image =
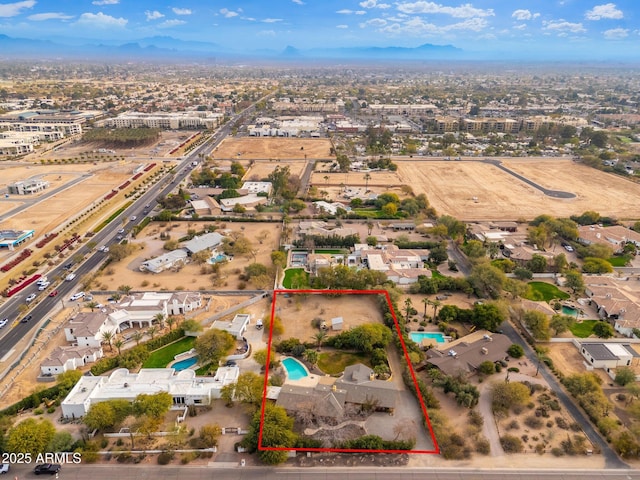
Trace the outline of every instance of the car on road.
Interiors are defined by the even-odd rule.
[[[63,268],[66,270],[68,270],[72,268],[73,266],[73,262],[68,262],[70,263],[65,264]]]
[[[50,292],[48,296],[50,297],[54,297],[58,295],[58,290],[52,290],[54,291]]]
[[[57,464],[46,463],[37,465],[34,469],[34,474],[38,475],[43,474],[48,474],[53,475],[59,473],[61,469],[61,465]]]
[[[119,234],[123,234],[125,233],[125,229],[124,228],[119,230],[118,231]]]
[[[70,273],[70,274],[66,276],[65,280],[67,281],[71,281],[75,279],[76,275],[74,273]]]
[[[568,244],[564,244],[566,245],[563,245],[566,251],[569,252],[573,252],[574,250],[572,246]]]
[[[75,301],[85,297],[85,293],[83,292],[76,292],[78,293],[74,293],[70,298],[71,301]]]
[[[21,319],[21,323],[27,323],[33,318],[31,314],[29,314]]]
[[[9,320],[8,318],[3,318],[5,319],[0,320],[0,328],[2,328],[7,325],[7,324]]]
[[[0,464],[0,474],[6,474],[8,473],[10,469],[10,465],[7,463],[4,463]]]
[[[98,249],[99,252],[108,252],[109,250],[107,246],[105,245],[101,246]]]
[[[40,284],[38,288],[39,291],[43,291],[50,286],[50,282],[44,282]]]
[[[25,298],[26,303],[29,303],[36,299],[37,294],[33,293],[29,295]]]
[[[135,221],[137,218],[138,217],[134,215],[130,217],[130,221]]]
[[[117,235],[116,239],[119,241],[123,239],[123,236],[121,235]]]

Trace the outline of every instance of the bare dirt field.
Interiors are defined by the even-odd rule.
[[[267,177],[277,166],[283,167],[288,166],[292,175],[296,175],[300,177],[302,175],[306,162],[303,160],[292,160],[266,161],[256,161],[252,166],[248,168],[243,178],[244,181],[254,180],[257,181]]]
[[[344,321],[343,331],[356,326],[371,323],[382,322],[382,316],[378,303],[378,295],[345,295],[338,297],[330,297],[326,295],[311,295],[305,296],[293,294],[287,299],[282,293],[276,297],[276,316],[280,317],[284,326],[283,338],[295,337],[303,341],[313,341],[313,337],[319,330],[311,326],[311,321],[317,317],[322,318],[330,328],[326,332],[331,336],[341,332],[331,332],[331,319],[337,317],[343,317]],[[280,341],[275,337],[273,341]]]
[[[333,157],[330,152],[331,144],[328,139],[292,138],[257,138],[244,137],[240,138],[227,138],[219,145],[213,153],[214,159],[236,159],[240,160],[257,159],[273,159],[277,160],[284,159],[324,159]]]
[[[180,222],[164,223],[152,222],[131,242],[144,247],[120,262],[112,263],[103,275],[97,278],[101,289],[112,290],[123,284],[131,286],[135,289],[146,288],[173,290],[179,289],[192,290],[236,290],[241,282],[238,276],[246,266],[254,262],[254,256],[237,256],[222,267],[221,284],[213,285],[210,273],[203,272],[203,267],[190,262],[178,271],[164,271],[159,273],[141,272],[138,267],[144,260],[158,256],[166,252],[163,248],[164,241],[159,238],[160,233],[168,233],[173,240],[186,236],[188,229],[199,230],[204,228],[203,222]],[[232,223],[226,224],[218,222],[220,233],[224,235],[236,232],[248,238],[257,251],[255,262],[271,266],[270,253],[277,248],[279,236],[279,225],[267,223]],[[261,244],[257,238],[266,235]],[[250,282],[246,288],[256,288]]]
[[[530,219],[543,213],[561,216],[567,216],[589,210],[595,210],[605,215],[627,218],[636,218],[640,216],[640,208],[633,201],[640,193],[640,186],[619,177],[601,172],[565,159],[509,159],[504,162],[505,166],[520,173],[546,188],[569,191],[577,195],[574,199],[559,199],[546,196],[540,191],[492,165],[476,162],[418,161],[400,161],[398,172],[402,182],[413,187],[415,193],[425,193],[431,203],[440,214],[449,214],[464,220]]]

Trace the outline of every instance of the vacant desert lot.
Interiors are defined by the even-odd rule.
[[[258,181],[265,178],[278,166],[283,167],[288,166],[292,175],[302,176],[303,171],[306,163],[304,160],[280,160],[276,161],[262,160],[258,160],[248,169],[243,179],[245,181]]]
[[[448,214],[464,220],[515,220],[520,218],[531,219],[543,213],[564,217],[593,209],[604,215],[622,218],[640,218],[640,206],[634,201],[640,194],[640,185],[634,183],[617,176],[598,171],[567,159],[510,159],[503,162],[505,166],[525,176],[544,187],[572,192],[577,196],[571,199],[557,199],[546,196],[541,192],[492,165],[474,161],[461,162],[420,160],[412,161],[399,161],[398,173],[402,182],[413,187],[415,193],[425,193],[439,214]],[[371,182],[376,182],[374,171]]]
[[[335,157],[330,152],[331,144],[328,139],[292,138],[259,138],[244,137],[225,139],[212,154],[215,159],[273,159],[277,160],[284,159],[326,159]]]

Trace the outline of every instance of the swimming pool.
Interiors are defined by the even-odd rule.
[[[445,341],[444,334],[437,332],[410,332],[410,336],[413,341],[419,344],[421,343],[423,339],[435,339],[437,343],[444,343]]]
[[[193,356],[182,360],[181,360],[171,365],[171,369],[172,368],[176,371],[181,371],[191,367],[197,364],[198,360],[198,356]]]
[[[209,261],[210,264],[214,264],[229,260],[229,257],[225,255],[220,253],[215,256],[210,258]]]
[[[282,360],[282,364],[286,370],[288,379],[293,380],[299,380],[309,375],[304,365],[296,359],[291,357],[287,357]]]
[[[563,315],[572,316],[576,316],[577,310],[574,308],[569,306],[563,305],[561,310]]]

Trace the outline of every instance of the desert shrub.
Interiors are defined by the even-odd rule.
[[[535,416],[536,415],[529,415],[524,421],[525,425],[529,427],[534,429],[538,429],[542,428],[543,424],[543,422],[540,418]]]
[[[519,372],[519,368],[517,367],[510,367],[506,370],[509,372],[519,373],[517,372]]]
[[[530,437],[526,434],[525,434],[520,437],[523,442],[524,443],[526,444],[528,442],[529,438]]]
[[[507,430],[516,430],[520,428],[519,423],[515,419],[510,422],[509,422],[505,428]]]
[[[470,424],[475,426],[478,427],[482,427],[484,422],[484,419],[481,413],[475,410],[471,410],[468,412],[469,422]]]
[[[166,465],[170,463],[173,459],[174,457],[174,453],[170,451],[163,451],[163,452],[159,454],[157,460],[158,464],[162,465]]]
[[[45,412],[44,411],[42,408],[38,408],[33,411],[34,416],[35,415],[41,415]]]
[[[482,437],[480,437],[475,440],[475,451],[483,455],[489,455],[490,453],[490,443],[487,438]]]
[[[503,435],[500,439],[501,444],[505,453],[521,453],[524,448],[523,444],[520,438],[512,435]]]
[[[569,425],[566,420],[562,417],[555,417],[555,422],[558,427],[562,429],[569,429]]]
[[[549,419],[546,423],[547,428],[552,428],[554,426],[554,422],[550,420]]]
[[[198,456],[197,452],[185,452],[187,453],[183,453],[180,462],[183,466],[198,458]]]
[[[553,456],[559,457],[564,455],[564,453],[563,449],[558,447],[555,447],[551,449],[551,452]]]
[[[130,453],[128,452],[123,452],[116,457],[116,461],[119,463],[128,463],[132,462],[132,457]]]
[[[109,444],[109,440],[106,438],[104,438],[101,440],[100,447],[103,449],[107,448],[108,444]]]
[[[540,455],[544,454],[545,450],[545,444],[543,443],[538,443],[537,445],[536,443],[535,449],[536,453],[540,454]]]

